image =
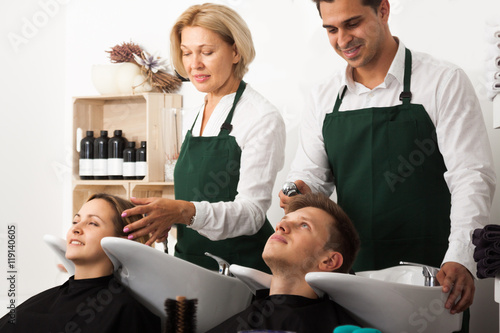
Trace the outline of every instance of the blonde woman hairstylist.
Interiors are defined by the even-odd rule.
[[[176,200],[161,198],[131,199],[138,207],[124,211],[124,215],[147,214],[144,218],[126,228],[130,239],[152,233],[150,243],[166,239],[168,231],[174,223],[178,225],[178,238],[175,251],[176,256],[210,269],[217,270],[218,266],[214,260],[203,255],[206,251],[223,258],[229,262],[269,271],[260,255],[267,239],[274,231],[266,217],[277,172],[283,167],[285,139],[285,126],[279,111],[242,79],[255,55],[251,34],[245,22],[235,11],[223,5],[205,4],[189,7],[178,19],[171,32],[171,56],[175,67],[179,74],[188,78],[199,91],[206,93],[205,102],[197,113],[185,122],[189,129],[184,140],[174,174]]]

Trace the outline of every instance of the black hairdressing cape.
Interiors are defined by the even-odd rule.
[[[234,333],[241,330],[258,329],[288,330],[300,333],[323,333],[332,333],[335,327],[343,325],[359,325],[347,312],[344,308],[332,301],[326,296],[322,298],[314,299],[293,295],[273,295],[269,296],[269,290],[257,290],[256,300],[245,310],[234,316],[207,332],[208,333]]]
[[[9,332],[30,333],[60,333],[65,332],[80,333],[153,332],[161,332],[160,319],[135,300],[130,294],[112,275],[99,278],[74,280],[73,276],[65,283],[58,287],[52,288],[30,298],[17,307],[16,311],[7,313],[0,321],[0,332],[5,333]]]

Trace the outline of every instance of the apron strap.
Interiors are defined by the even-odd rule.
[[[238,89],[236,93],[232,107],[226,119],[222,125],[221,128],[221,132],[218,134],[221,134],[222,130],[227,130],[229,135],[230,131],[231,133],[232,127],[231,122],[236,105],[244,91],[246,87],[246,83],[242,80],[239,85]],[[190,131],[192,132],[192,131],[201,111],[199,111],[193,123]]]
[[[219,134],[221,134],[223,130],[226,130],[228,135],[230,133],[232,129],[232,125],[231,123],[234,111],[238,102],[242,95],[246,87],[246,84],[242,79],[237,90],[232,107],[226,119],[220,128],[221,130]]]
[[[347,85],[345,85],[343,90],[341,94],[340,92],[337,96],[337,99],[332,113],[338,113],[339,109],[345,94],[347,90]]]
[[[195,124],[196,124],[196,122],[199,116],[200,112],[199,111],[194,121],[190,130],[190,132],[192,132]]]
[[[400,95],[399,100],[403,101],[403,105],[409,105],[411,100],[412,94],[410,88],[411,78],[412,60],[412,56],[410,50],[407,48],[405,48],[405,60],[404,81],[404,90]]]
[[[410,88],[411,80],[412,58],[411,51],[407,48],[405,48],[405,61],[404,80],[404,84],[403,93],[402,91],[399,98],[403,103],[403,105],[409,105],[411,101],[412,95]],[[340,107],[343,98],[347,90],[347,86],[345,86],[341,94],[338,94],[336,102],[332,113],[337,113]]]

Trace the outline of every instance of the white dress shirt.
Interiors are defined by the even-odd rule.
[[[211,240],[219,240],[244,235],[252,235],[258,232],[265,222],[266,213],[270,206],[272,198],[272,192],[276,176],[283,166],[286,136],[285,125],[280,112],[248,84],[236,107],[231,123],[233,127],[230,135],[235,137],[237,144],[241,149],[240,176],[235,200],[231,202],[222,202],[210,203],[206,201],[198,202],[193,202],[196,208],[196,217],[194,222],[190,227]],[[207,123],[202,135],[204,137],[217,136],[233,104],[235,92],[223,97],[214,110]],[[183,122],[184,132],[190,129],[199,111],[201,115],[197,118],[192,132],[192,136],[199,136],[201,127],[204,105],[187,115]]]
[[[462,264],[475,276],[476,266],[473,257],[474,247],[471,242],[471,233],[476,228],[481,228],[489,223],[490,210],[495,188],[495,177],[492,154],[480,106],[471,83],[463,70],[452,64],[434,58],[426,54],[412,51],[411,103],[423,105],[436,129],[438,145],[448,170],[443,174],[451,193],[451,229],[448,249],[442,263],[453,261]],[[405,50],[403,43],[399,42],[397,53],[383,83],[371,90],[352,79],[352,67],[348,66],[345,71],[339,72],[312,91],[308,105],[302,121],[299,146],[288,177],[288,181],[302,180],[311,187],[313,192],[322,192],[330,196],[334,189],[334,176],[329,165],[322,134],[322,128],[325,115],[332,112],[338,94],[347,85],[347,90],[339,111],[353,110],[374,107],[394,106],[402,103],[398,98],[403,89]]]

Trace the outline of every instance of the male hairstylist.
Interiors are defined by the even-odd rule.
[[[471,84],[463,71],[452,64],[435,59],[425,54],[409,51],[398,38],[392,36],[388,26],[390,7],[388,0],[315,0],[330,42],[336,51],[348,64],[344,72],[336,74],[312,93],[309,113],[304,116],[301,131],[301,141],[288,178],[296,183],[301,193],[320,192],[330,195],[336,186],[339,203],[356,225],[361,239],[361,250],[354,266],[355,270],[379,269],[397,265],[401,259],[442,268],[437,277],[445,292],[451,291],[445,305],[453,313],[463,312],[473,301],[475,267],[471,242],[471,230],[487,225],[495,187],[495,178],[491,151],[480,107]],[[281,205],[286,211],[289,198],[280,193]]]

